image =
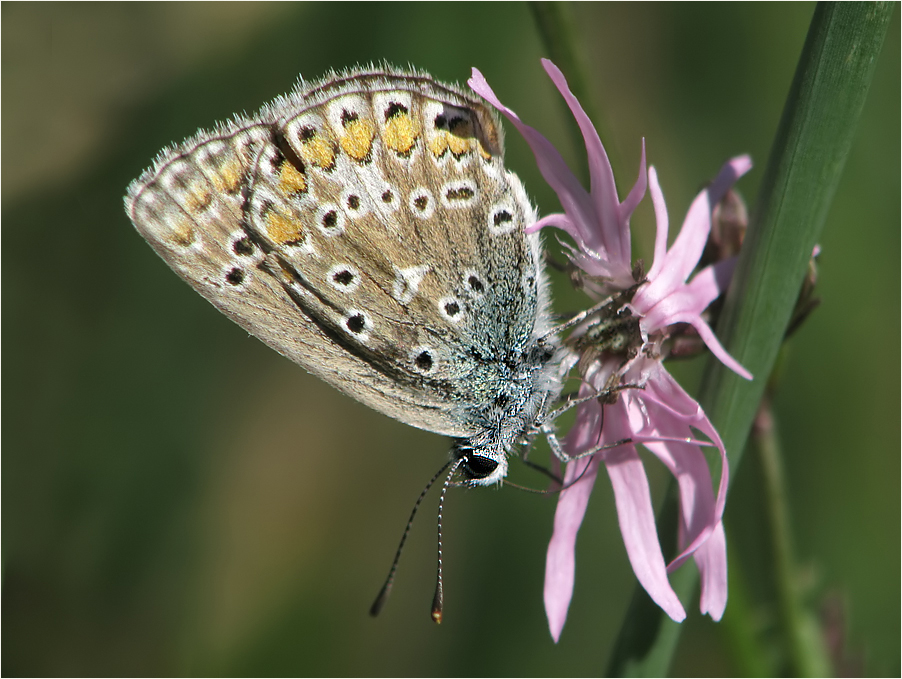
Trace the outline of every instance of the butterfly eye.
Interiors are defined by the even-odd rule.
[[[471,479],[482,479],[487,477],[493,473],[498,466],[498,462],[490,458],[476,455],[469,455],[463,461],[462,466],[466,475]]]

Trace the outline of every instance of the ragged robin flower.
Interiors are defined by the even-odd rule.
[[[668,580],[668,574],[692,557],[702,579],[700,610],[719,621],[727,601],[726,543],[722,521],[728,481],[728,467],[723,443],[700,406],[680,386],[663,365],[668,347],[669,329],[690,327],[725,366],[749,380],[752,376],[724,350],[703,316],[708,305],[725,291],[733,274],[735,256],[705,267],[688,280],[701,257],[711,230],[711,212],[739,177],[752,167],[746,155],[727,162],[713,182],[696,197],[672,246],[668,248],[668,215],[655,169],[646,167],[644,143],[638,179],[622,204],[618,198],[612,168],[596,131],[555,64],[543,59],[543,65],[575,117],[586,145],[592,187],[586,191],[548,140],[501,103],[476,68],[468,85],[508,118],[529,143],[543,177],[557,194],[565,212],[546,216],[527,229],[530,233],[549,225],[566,231],[577,245],[570,248],[570,260],[581,271],[584,289],[604,299],[567,340],[579,357],[580,386],[576,422],[563,440],[563,452],[569,458],[555,515],[553,533],[547,553],[544,599],[552,637],[559,640],[573,593],[575,566],[575,542],[600,465],[604,464],[612,484],[621,532],[634,574],[653,600],[676,622],[685,619],[685,611]],[[635,444],[642,443],[677,479],[680,495],[678,555],[667,565],[658,538],[648,479]],[[646,272],[631,260],[629,219],[646,192],[650,192],[657,224],[653,266]],[[721,471],[716,493],[702,445],[711,445],[720,453]],[[701,432],[709,441],[700,441],[693,432]]]

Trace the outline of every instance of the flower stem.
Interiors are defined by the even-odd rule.
[[[746,239],[716,332],[727,350],[756,377],[750,384],[727,370],[716,361],[709,361],[698,398],[725,443],[731,468],[735,472],[804,279],[812,250],[819,238],[852,142],[887,27],[896,8],[892,3],[819,3],[814,14],[770,155]],[[611,675],[661,676],[666,674],[679,636],[679,626],[657,611],[657,621],[643,621],[644,634],[637,636],[626,633],[637,628],[632,603],[607,672]],[[675,592],[687,603],[698,586],[696,570],[683,568],[671,577]]]
[[[791,676],[808,677],[831,676],[833,672],[817,621],[804,609],[793,552],[787,495],[779,441],[769,399],[765,397],[754,424],[751,439],[754,451],[758,454],[763,474],[767,532],[770,538],[778,609],[784,647],[788,664],[787,673]]]
[[[728,544],[728,563],[730,564],[729,605],[721,622],[718,627],[723,643],[732,660],[734,676],[761,677],[779,675],[760,632],[760,624],[757,607],[753,602],[753,595],[749,590],[745,570],[730,539],[731,531],[728,524],[726,528]]]

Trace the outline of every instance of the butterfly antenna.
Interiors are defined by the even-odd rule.
[[[370,609],[370,616],[377,616],[383,607],[391,591],[402,551],[419,507],[428,492],[437,479],[441,476],[451,463],[450,461],[441,468],[427,484],[417,499],[414,505],[398,547],[388,576],[376,599]],[[438,515],[441,516],[441,508]]]
[[[439,501],[438,510],[438,548],[437,579],[436,588],[432,605],[431,614],[432,619],[438,624],[442,623],[443,609],[443,580],[442,573],[443,569],[442,554],[442,520],[443,504],[446,493],[451,484],[451,480],[457,468],[464,459],[460,458],[454,464],[443,485]]]

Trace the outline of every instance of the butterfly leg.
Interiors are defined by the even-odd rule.
[[[577,455],[570,455],[564,451],[562,446],[555,432],[548,426],[543,424],[542,431],[548,441],[552,451],[561,461],[566,463],[579,460],[613,448],[634,443],[633,438],[627,438],[612,442],[598,445]]]

